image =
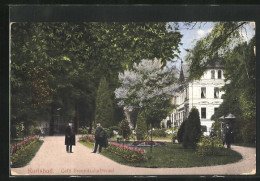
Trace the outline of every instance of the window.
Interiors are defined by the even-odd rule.
[[[201,98],[206,98],[206,87],[201,87]]]
[[[214,98],[219,98],[219,88],[214,88]]]
[[[202,119],[206,119],[206,108],[201,108],[201,117]]]
[[[218,79],[221,79],[222,77],[222,71],[220,70],[218,70]]]
[[[211,79],[215,79],[215,70],[212,70],[211,73]]]

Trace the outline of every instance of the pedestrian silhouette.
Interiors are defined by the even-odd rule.
[[[72,129],[72,125],[73,124],[69,123],[65,130],[65,139],[66,151],[69,153],[73,153],[72,150],[72,145],[75,145],[75,135]]]
[[[98,121],[97,126],[95,132],[95,144],[94,151],[91,153],[96,153],[99,146],[99,153],[101,153],[102,149],[102,147],[107,147],[108,144],[107,139],[106,133],[104,129],[102,128],[100,123]]]

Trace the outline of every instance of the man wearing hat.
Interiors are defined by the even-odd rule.
[[[91,153],[96,153],[98,146],[99,148],[99,153],[101,153],[103,145],[104,147],[105,145],[104,146],[106,139],[106,133],[105,131],[101,126],[100,122],[97,122],[97,126],[95,132],[95,144],[94,151]]]
[[[65,139],[66,151],[69,153],[73,153],[72,150],[72,145],[75,145],[75,135],[72,129],[72,123],[69,123],[65,130]]]

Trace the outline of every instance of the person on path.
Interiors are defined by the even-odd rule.
[[[233,140],[232,137],[232,133],[231,128],[228,128],[226,133],[225,136],[225,141],[227,145],[227,148],[231,148],[231,144]]]
[[[94,151],[91,153],[96,153],[97,151],[98,146],[99,148],[99,153],[101,153],[102,149],[102,147],[107,147],[107,139],[105,130],[102,128],[100,123],[98,121],[97,126],[95,132],[95,144]]]
[[[72,150],[72,145],[75,145],[75,135],[72,129],[72,125],[73,124],[69,123],[65,130],[65,139],[66,151],[69,153],[73,153]]]

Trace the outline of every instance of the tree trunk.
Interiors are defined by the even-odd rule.
[[[79,104],[77,101],[75,104],[75,117],[74,122],[75,120],[74,125],[75,125],[74,130],[75,134],[78,134],[79,124]]]
[[[51,109],[51,117],[50,121],[49,134],[51,136],[55,135],[54,134],[55,127],[53,126],[55,126],[56,114],[56,105],[53,103],[52,102]]]

